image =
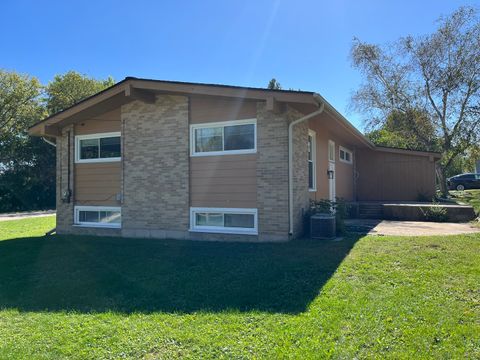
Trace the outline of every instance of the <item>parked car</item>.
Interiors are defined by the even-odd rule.
[[[480,189],[480,174],[470,173],[460,174],[447,179],[448,188],[451,190],[455,190],[462,191],[466,189]]]

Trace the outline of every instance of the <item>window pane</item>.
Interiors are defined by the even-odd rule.
[[[121,221],[121,213],[117,211],[100,211],[100,222],[105,223],[120,223]]]
[[[223,150],[235,150],[254,149],[255,137],[255,128],[254,124],[246,124],[248,125],[243,125],[225,126],[224,129],[225,145],[224,143],[225,149]]]
[[[308,164],[308,179],[309,189],[313,189],[314,185],[314,180],[313,182],[314,177],[313,170],[313,162],[309,161]]]
[[[351,157],[349,152],[345,152],[345,160],[349,162],[351,161]]]
[[[328,157],[330,161],[335,161],[335,147],[334,143],[329,142],[328,149]]]
[[[80,159],[94,159],[99,158],[99,139],[87,139],[83,140],[80,140]]]
[[[100,141],[100,157],[103,158],[108,158],[119,157],[121,156],[120,143],[120,137],[110,137],[106,138],[101,138]]]
[[[196,216],[196,225],[199,226],[214,226],[223,227],[223,214],[219,213],[197,213]]]
[[[99,213],[96,211],[79,211],[79,221],[82,222],[89,222],[94,223],[99,222]]]
[[[340,159],[345,160],[346,159],[345,152],[342,150],[340,150]]]
[[[203,128],[195,130],[195,152],[201,152],[222,151],[222,130],[224,130],[220,127],[218,128]]]
[[[229,227],[250,228],[254,228],[254,215],[252,214],[225,214],[225,227]]]
[[[312,140],[313,140],[311,136],[308,136],[308,160],[312,160]]]

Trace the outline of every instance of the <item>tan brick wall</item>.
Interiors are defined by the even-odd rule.
[[[261,238],[265,240],[286,240],[288,236],[288,153],[287,149],[288,145],[288,128],[286,116],[275,114],[266,110],[266,103],[258,102],[257,107],[257,191],[258,215],[258,227]]]
[[[303,122],[293,126],[293,223],[293,238],[302,237],[304,230],[304,214],[307,212],[309,205],[308,172],[308,122]],[[290,111],[289,114],[291,121],[302,117],[302,114],[294,111]]]
[[[71,232],[73,221],[74,195],[73,191],[74,165],[74,130],[73,126],[68,126],[62,129],[62,136],[57,138],[56,155],[56,165],[57,169],[56,176],[56,202],[57,206],[56,225],[57,233],[59,234]],[[63,192],[69,189],[69,187],[72,192],[69,203],[63,202],[62,197]],[[68,147],[70,135],[70,176],[68,176],[69,156]]]
[[[189,135],[188,112],[188,98],[182,96],[160,95],[154,104],[135,101],[122,106],[123,164],[124,164],[123,175],[122,232],[123,236],[185,238],[189,225]]]

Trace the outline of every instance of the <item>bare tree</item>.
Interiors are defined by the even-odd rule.
[[[471,7],[461,7],[449,16],[440,18],[435,33],[418,37],[408,36],[393,43],[382,46],[366,43],[355,38],[351,51],[354,67],[362,72],[366,80],[354,94],[351,101],[355,108],[365,114],[367,128],[374,129],[383,125],[391,113],[400,113],[406,115],[406,122],[418,138],[430,149],[442,151],[442,160],[437,168],[442,193],[446,194],[446,171],[457,156],[463,153],[478,143],[480,132],[480,23],[477,10]],[[409,114],[425,114],[434,130],[436,140],[425,136],[424,127],[417,117]]]

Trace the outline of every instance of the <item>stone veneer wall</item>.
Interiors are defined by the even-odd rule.
[[[178,238],[182,239],[188,237],[189,219],[189,141],[188,98],[183,96],[159,95],[155,103],[150,104],[139,101],[135,101],[122,106],[121,114],[123,145],[123,162],[124,166],[122,178],[123,195],[122,214],[122,235],[136,237]]]

